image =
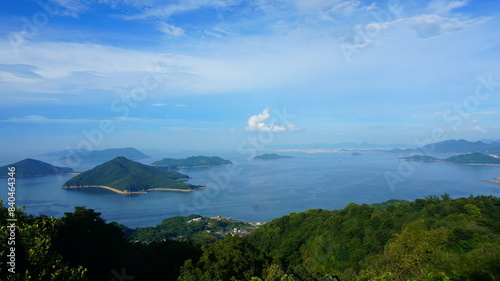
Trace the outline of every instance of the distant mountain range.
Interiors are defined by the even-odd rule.
[[[38,156],[51,157],[58,157],[62,160],[69,159],[96,160],[110,160],[120,156],[129,159],[140,159],[151,158],[149,156],[136,149],[131,147],[125,148],[116,148],[101,150],[95,150],[89,151],[81,149],[79,150],[67,150],[55,152],[52,152],[40,155]]]
[[[181,181],[189,178],[189,176],[173,171],[167,171],[133,161],[123,157],[118,157],[76,176],[64,183],[63,188],[74,188],[101,187],[110,189],[116,192],[123,193],[137,192],[157,189],[169,190],[190,191],[201,188],[198,186],[188,184]]]
[[[228,165],[233,163],[228,160],[223,159],[217,156],[210,157],[204,156],[193,156],[183,159],[165,158],[159,161],[156,161],[151,164],[153,166],[165,166],[181,168],[198,167],[208,166],[223,165]]]
[[[346,143],[341,143],[329,144],[325,143],[303,144],[292,144],[286,145],[288,144],[270,145],[267,147],[270,149],[374,149],[381,148],[379,149],[386,148],[405,148],[410,147],[410,145],[400,144],[372,144],[365,142],[360,143],[344,142]]]
[[[449,140],[436,143],[429,144],[419,148],[415,149],[395,149],[389,150],[386,152],[399,153],[422,153],[426,154],[439,153],[469,153],[478,152],[486,154],[500,154],[500,142],[496,142],[486,143],[481,141],[471,142],[462,139],[460,140]]]
[[[18,177],[45,176],[50,175],[74,173],[73,168],[63,167],[59,167],[37,160],[28,158],[12,164],[0,167],[0,177],[6,177],[8,172],[8,167],[15,167],[15,176]]]

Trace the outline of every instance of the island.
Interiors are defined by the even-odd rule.
[[[472,165],[500,165],[500,158],[495,157],[476,152],[472,153],[459,155],[458,156],[454,156],[444,159],[440,159],[427,155],[415,155],[408,157],[399,158],[399,160],[413,161],[436,162],[442,162],[455,164]]]
[[[259,160],[269,160],[282,159],[286,159],[295,158],[292,156],[287,156],[279,155],[275,153],[270,153],[272,154],[264,154],[256,156],[252,159]]]
[[[427,155],[415,155],[407,157],[399,158],[399,160],[414,161],[418,161],[429,162],[433,161],[442,162],[443,160]]]
[[[15,167],[15,177],[24,177],[45,176],[66,174],[70,174],[75,173],[72,168],[66,167],[60,167],[56,166],[37,160],[28,158],[12,164],[0,167],[0,177],[7,177],[9,171],[8,168],[11,167]]]
[[[44,156],[54,155],[55,156],[61,153],[66,153],[59,159],[63,160],[70,159],[95,160],[110,160],[120,156],[129,159],[143,159],[151,157],[134,148],[130,147],[124,148],[114,148],[102,150],[93,150],[89,151],[81,149],[82,150],[66,150],[66,151],[44,154]]]
[[[189,179],[189,176],[173,171],[167,171],[133,161],[123,157],[117,157],[90,170],[82,173],[72,178],[62,185],[61,188],[66,189],[73,189],[90,188],[94,187],[107,189],[121,194],[142,193],[155,190],[164,191],[170,191],[189,192],[205,188],[207,187],[192,185],[182,181]]]
[[[206,156],[193,156],[183,159],[164,158],[163,160],[153,162],[150,166],[165,166],[181,168],[206,167],[221,165],[231,165],[232,163],[231,161],[223,159],[217,156],[208,157]]]

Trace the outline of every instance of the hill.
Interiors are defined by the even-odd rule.
[[[190,177],[174,171],[167,171],[158,169],[153,167],[129,160],[123,157],[118,157],[78,175],[69,180],[63,184],[62,188],[75,188],[98,187],[107,188],[119,193],[142,192],[150,190],[192,191],[200,188],[200,186],[196,186],[179,181]]]
[[[8,167],[16,167],[15,176],[18,177],[42,176],[62,174],[74,173],[73,168],[63,167],[59,167],[37,160],[28,158],[12,164],[0,167],[0,177],[6,177],[8,172]]]
[[[432,162],[443,162],[456,164],[475,165],[500,165],[500,159],[498,158],[487,155],[480,153],[474,152],[476,153],[465,154],[454,156],[444,159],[440,159],[427,155],[415,155],[407,157],[399,158],[399,160],[415,161]]]
[[[500,164],[500,159],[487,155],[475,152],[475,153],[461,155],[457,156],[453,156],[446,159],[444,160],[447,162],[458,164]]]
[[[271,153],[273,154],[265,154],[256,156],[252,159],[259,160],[271,160],[280,159],[284,159],[295,158],[292,156],[285,156],[279,155],[275,153]]]
[[[117,157],[124,157],[128,159],[143,159],[151,157],[132,147],[128,147],[126,148],[118,148],[108,149],[97,151],[98,150],[89,151],[85,150],[65,151],[67,153],[59,159],[63,160],[68,158],[72,159],[95,160],[109,160],[113,159]],[[45,155],[59,155],[59,152],[51,153]]]
[[[225,165],[232,164],[232,162],[228,160],[225,160],[217,156],[210,157],[204,156],[193,156],[183,159],[165,158],[159,161],[154,162],[150,165],[157,166],[172,166],[180,168],[199,167],[211,166],[220,165]]]
[[[425,153],[461,153],[484,152],[488,152],[489,150],[498,149],[500,146],[499,144],[495,142],[488,144],[481,141],[471,142],[462,139],[460,140],[449,140],[431,144],[420,147],[414,151],[421,151]]]
[[[197,215],[192,215],[184,217],[177,216],[166,219],[159,225],[152,227],[137,228],[131,231],[128,240],[144,242],[161,241],[167,239],[192,239],[198,244],[204,244],[211,243],[229,234],[242,236],[255,230],[258,226],[247,223],[226,218],[215,217],[211,218]]]
[[[400,200],[384,203],[382,208],[378,206],[350,204],[341,210],[310,210],[300,213],[293,213],[269,222],[251,234],[242,238],[229,236],[210,247],[204,247],[200,260],[187,261],[181,271],[180,281],[195,280],[205,281],[214,280],[250,280],[249,276],[259,276],[255,280],[448,280],[500,280],[500,198],[485,196],[453,199],[446,194],[440,197],[432,196],[410,202]]]

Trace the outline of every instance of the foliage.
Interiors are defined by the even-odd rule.
[[[161,241],[167,239],[192,239],[197,244],[203,244],[212,243],[230,233],[236,234],[254,230],[256,228],[251,225],[243,222],[224,219],[214,219],[203,217],[196,215],[192,215],[185,217],[177,216],[166,219],[160,224],[154,227],[137,228],[133,230],[129,237],[130,240],[135,241],[147,242],[154,241]],[[238,232],[234,232],[235,228]]]
[[[15,173],[16,177],[21,177],[40,176],[61,174],[70,173],[74,172],[72,168],[64,167],[57,167],[41,161],[33,159],[28,158],[12,164],[0,167],[0,177],[6,177],[8,173],[8,167],[15,167],[16,169]]]
[[[188,176],[174,171],[165,171],[153,167],[129,160],[123,157],[118,157],[114,159],[76,176],[67,181],[64,186],[94,186],[98,185],[111,187],[119,190],[138,191],[156,188],[184,189],[182,190],[197,188],[196,186],[181,182],[178,180],[189,178]]]
[[[172,166],[179,167],[187,167],[202,166],[223,165],[232,164],[232,162],[228,160],[225,160],[217,156],[210,157],[204,156],[194,156],[183,159],[164,158],[163,160],[157,161],[152,163],[152,165]]]
[[[2,257],[0,271],[0,280],[14,280],[18,281],[31,280],[76,280],[133,280],[131,279],[121,279],[115,276],[124,274],[135,281],[148,280],[176,280],[180,273],[180,269],[186,260],[198,260],[201,254],[200,248],[187,241],[170,240],[148,244],[132,243],[126,241],[122,231],[113,223],[106,223],[99,214],[92,210],[81,207],[76,207],[74,212],[65,214],[61,219],[43,216],[36,217],[27,215],[21,210],[16,211],[17,224],[16,243],[16,269],[14,274],[7,271],[6,259],[9,249],[7,243],[0,243],[0,253]],[[0,206],[0,219],[7,221],[7,208]],[[8,234],[6,227],[2,226],[0,230],[0,236],[4,242]]]
[[[322,210],[311,210],[301,213],[294,213],[274,220],[243,239],[262,256],[262,268],[252,270],[263,273],[255,276],[254,280],[268,280],[268,272],[276,272],[273,278],[287,274],[293,274],[295,280],[489,280],[500,280],[500,199],[492,196],[483,196],[454,199],[445,194],[441,196],[431,196],[411,202],[395,200],[374,206],[350,204],[341,210],[330,211]],[[181,277],[204,271],[204,265],[192,263],[184,267]],[[213,253],[217,249],[205,247],[203,252],[209,251],[213,257],[224,253]],[[229,270],[234,264],[225,264],[226,268],[220,270]],[[241,272],[252,269],[247,267],[237,269]],[[225,249],[224,245],[219,245],[219,249]]]

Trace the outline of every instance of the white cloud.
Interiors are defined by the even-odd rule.
[[[189,105],[181,104],[177,104],[174,106],[179,107],[186,107]]]
[[[174,4],[165,5],[160,7],[156,7],[149,9],[142,13],[137,15],[123,17],[126,19],[144,19],[153,17],[158,18],[168,18],[176,14],[184,12],[194,11],[203,8],[216,8],[220,9],[234,5],[240,1],[234,0],[184,0],[178,2]]]
[[[164,22],[162,22],[159,27],[159,30],[165,34],[175,37],[183,36],[184,34],[184,30],[181,28],[177,27],[173,25],[168,24]]]
[[[457,1],[451,1],[437,0],[429,3],[429,8],[433,13],[440,14],[445,14],[455,9],[467,6],[469,2],[469,0]]]
[[[156,104],[151,104],[151,106],[159,107],[166,106],[166,104],[164,103],[154,103]]]
[[[418,37],[424,38],[433,37],[438,35],[455,31],[476,25],[482,23],[488,19],[478,20],[463,20],[456,18],[447,18],[439,16],[440,15],[431,14],[429,15],[420,15],[409,18],[397,20],[403,22],[409,24],[412,29],[416,31]]]
[[[271,116],[269,112],[271,108],[266,107],[261,114],[254,115],[249,118],[247,122],[247,126],[246,130],[251,131],[265,131],[276,132],[293,131],[297,131],[300,129],[291,123],[285,124],[277,124],[273,118],[271,118],[271,122],[267,123],[266,122]]]
[[[53,119],[38,115],[28,115],[30,116],[26,116],[18,118],[10,118],[6,120],[2,120],[1,122],[14,123],[41,123],[62,124],[86,123],[93,122],[99,122],[99,120],[95,119],[62,119],[64,118],[58,119]]]

